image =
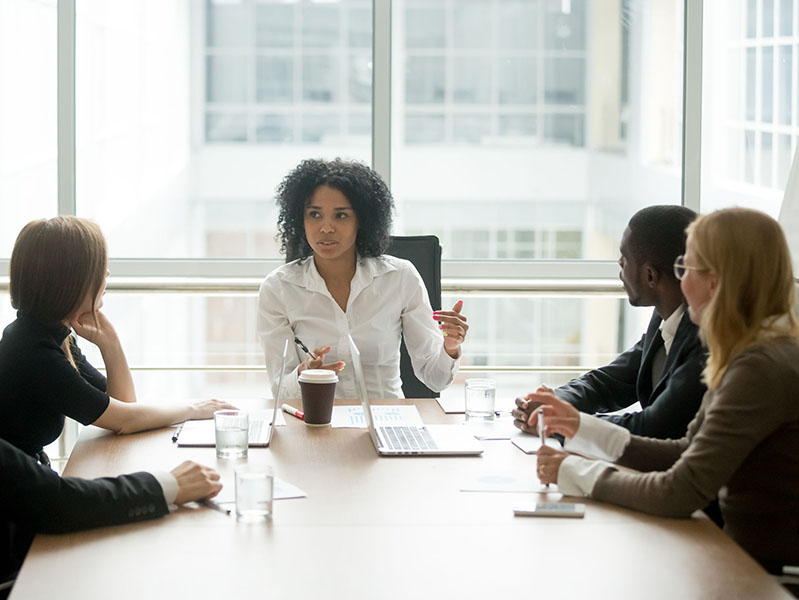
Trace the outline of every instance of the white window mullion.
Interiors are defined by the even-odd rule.
[[[373,0],[372,89],[372,167],[390,187],[391,183],[391,93],[392,13],[391,0]]]
[[[75,0],[60,0],[57,4],[57,142],[58,154],[57,162],[58,180],[58,215],[74,215],[76,210],[75,193],[75,156],[76,152],[75,131]]]

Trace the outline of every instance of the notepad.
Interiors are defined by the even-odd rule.
[[[177,433],[177,446],[182,447],[215,447],[215,428],[213,419],[203,420],[186,421]],[[269,428],[273,412],[272,410],[250,411],[249,447],[257,447],[267,445],[268,441]],[[282,412],[278,411],[275,417],[275,426],[285,426],[286,422]]]
[[[537,435],[532,435],[519,431],[517,435],[511,438],[511,442],[526,454],[533,454],[537,452],[541,446],[540,439]],[[562,450],[563,448],[559,441],[553,438],[546,438],[546,445],[555,449]]]

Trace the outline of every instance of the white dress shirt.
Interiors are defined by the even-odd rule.
[[[268,275],[260,287],[257,327],[275,397],[284,340],[289,339],[291,343],[284,379],[284,398],[300,398],[297,367],[306,356],[293,342],[295,335],[312,351],[316,348],[330,346],[331,350],[323,359],[325,364],[341,361],[348,363],[338,375],[336,398],[357,398],[347,335],[351,335],[360,350],[368,394],[372,398],[403,398],[399,366],[401,334],[404,335],[416,376],[433,391],[440,391],[451,383],[458,369],[459,361],[450,357],[443,348],[443,337],[434,318],[426,289],[419,274],[410,262],[390,256],[385,255],[375,258],[358,258],[346,310],[342,311],[329,292],[311,257],[283,265]]]
[[[580,422],[575,437],[564,442],[564,449],[572,453],[580,454],[589,458],[572,455],[566,457],[561,463],[558,473],[558,488],[563,494],[573,496],[590,496],[594,486],[601,475],[608,468],[616,468],[612,465],[622,454],[631,440],[631,433],[623,427],[591,415],[579,413]]]
[[[661,321],[660,328],[666,354],[668,355],[680,323],[683,317],[685,310],[685,304],[680,304],[667,319]]]

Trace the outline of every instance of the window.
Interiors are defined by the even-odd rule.
[[[24,224],[35,218],[54,216],[57,212],[57,141],[56,68],[57,60],[56,37],[56,2],[37,0],[0,0],[0,239],[2,256],[9,256],[18,233]]]
[[[458,0],[407,0],[394,2],[395,39],[405,43],[393,52],[394,81],[393,109],[392,187],[403,227],[421,232],[432,223],[445,226],[445,259],[616,259],[619,239],[630,215],[647,203],[680,203],[682,68],[681,1],[651,3],[631,0],[619,4],[611,19],[608,6],[577,0],[466,2]],[[517,246],[517,235],[538,234],[537,243]]]
[[[113,258],[278,258],[274,190],[286,173],[304,158],[342,156],[369,162],[371,137],[371,1],[349,0],[334,3],[300,2],[287,3],[280,0],[175,0],[152,9],[142,4],[114,0],[104,3],[76,0],[77,214],[97,219],[107,235]],[[142,243],[142,230],[148,231],[147,244]]]
[[[711,210],[725,206],[740,205],[758,208],[777,216],[792,160],[799,141],[799,107],[796,90],[799,85],[799,29],[796,3],[790,0],[740,0],[731,3],[719,0],[707,0],[704,5],[704,61],[702,173],[702,210]]]

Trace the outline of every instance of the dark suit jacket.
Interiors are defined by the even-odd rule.
[[[18,569],[35,533],[61,533],[144,520],[168,514],[168,509],[161,486],[151,474],[143,473],[91,480],[75,478],[62,478],[4,440],[0,439],[0,564],[0,581],[6,580]]]
[[[686,309],[675,335],[660,380],[653,383],[651,379],[652,361],[655,351],[652,344],[662,319],[654,312],[646,333],[636,345],[619,356],[609,365],[593,370],[555,390],[556,395],[572,404],[581,411],[591,414],[618,411],[640,401],[642,411],[604,417],[641,436],[678,439],[685,435],[688,424],[697,413],[706,388],[701,381],[701,373],[705,365],[705,352],[698,337],[698,327],[692,323]]]

